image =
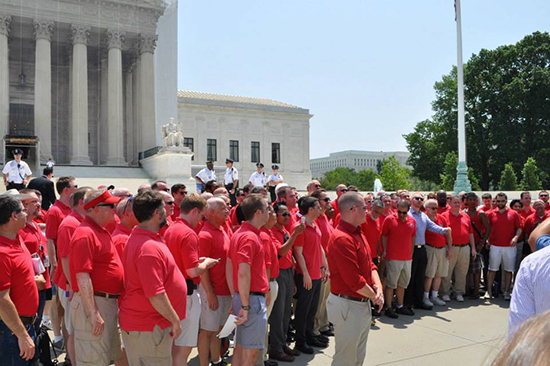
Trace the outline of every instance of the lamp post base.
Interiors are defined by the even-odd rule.
[[[457,194],[463,191],[467,193],[471,192],[471,184],[468,178],[468,170],[466,162],[462,161],[458,163],[457,170],[457,175],[454,186],[454,193]]]

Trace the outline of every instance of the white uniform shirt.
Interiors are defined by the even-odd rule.
[[[260,186],[265,187],[267,179],[265,172],[259,173],[257,171],[253,173],[250,178],[249,181],[252,182],[253,186]]]
[[[55,164],[53,161],[48,161],[47,160],[46,165],[48,168],[53,168]]]
[[[217,179],[215,172],[216,171],[210,170],[207,168],[205,168],[201,170],[196,174],[196,177],[200,178],[205,184],[211,181],[216,181]]]
[[[268,177],[267,181],[268,183],[271,182],[279,181],[283,181],[283,178],[281,174],[272,174]]]
[[[8,178],[7,177],[8,182],[12,182],[18,184],[22,184],[25,177],[33,175],[27,163],[21,160],[20,163],[14,160],[12,160],[5,165],[2,172],[3,174],[7,174]],[[19,168],[18,165],[19,164]]]
[[[234,183],[237,179],[238,181],[238,170],[234,167],[230,167],[232,168],[226,168],[226,171],[224,177],[224,184],[226,185]]]

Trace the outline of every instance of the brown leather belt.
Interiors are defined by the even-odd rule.
[[[455,246],[460,247],[467,246],[470,244],[468,243],[464,244],[452,244],[452,246]]]
[[[95,291],[94,294],[94,296],[102,297],[108,299],[118,299],[120,296],[120,294],[111,294],[103,292]]]
[[[23,325],[33,325],[35,322],[37,318],[36,316],[21,316],[19,317]]]
[[[335,296],[354,301],[359,302],[367,302],[370,300],[367,298],[360,298],[344,295],[338,294],[331,292]]]

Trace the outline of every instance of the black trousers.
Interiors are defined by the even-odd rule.
[[[411,277],[410,282],[405,293],[404,304],[408,306],[421,307],[423,302],[424,283],[427,264],[427,253],[424,245],[420,247],[415,246],[413,254]]]
[[[281,269],[279,275],[276,280],[279,286],[279,290],[278,295],[274,303],[269,320],[270,327],[269,342],[269,352],[271,352],[279,354],[283,352],[283,347],[285,344],[291,316],[291,308],[294,289],[294,270],[290,268],[288,269]]]
[[[277,197],[276,196],[276,191],[275,193],[276,186],[269,186],[268,188],[270,195],[271,201],[272,203],[276,201]]]
[[[10,182],[8,182],[8,184],[6,188],[6,190],[15,189],[20,190],[26,188],[26,186],[25,185],[21,183],[21,184]]]
[[[237,204],[236,195],[236,191],[235,193],[231,193],[231,189],[233,189],[233,183],[232,183],[225,185],[225,187],[229,194],[230,198],[231,205],[232,207],[236,205]]]
[[[295,281],[297,288],[297,299],[294,324],[296,331],[295,339],[297,344],[305,344],[308,340],[312,340],[314,337],[314,322],[320,296],[321,283],[321,279],[312,280],[312,286],[311,290],[306,290],[303,286],[303,274],[296,274]]]

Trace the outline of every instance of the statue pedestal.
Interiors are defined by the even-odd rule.
[[[459,162],[457,169],[457,177],[455,181],[454,188],[454,194],[458,194],[463,191],[467,193],[471,192],[471,184],[468,177],[468,170],[467,166],[465,162]]]
[[[191,159],[193,155],[189,148],[171,147],[167,147],[162,149],[155,155],[140,160],[140,163],[143,168],[154,180],[165,180],[169,186],[178,183],[182,183],[186,185],[187,191],[191,193],[196,191],[195,181],[191,173]]]

